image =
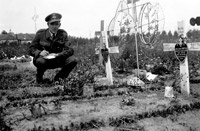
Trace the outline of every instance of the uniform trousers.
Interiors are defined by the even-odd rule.
[[[61,70],[55,75],[54,79],[55,81],[60,79],[60,78],[62,79],[67,78],[70,73],[74,68],[77,65],[78,61],[76,57],[72,56],[68,57],[65,58],[63,57],[59,57],[52,59],[46,59],[42,57],[36,58],[38,59],[33,60],[33,63],[37,68],[36,81],[39,83],[43,81],[43,76],[46,70],[49,69],[61,68]]]

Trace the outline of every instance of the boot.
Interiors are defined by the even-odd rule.
[[[64,79],[68,77],[70,73],[74,68],[77,64],[77,62],[75,61],[73,62],[72,62],[68,64],[63,67],[62,68],[56,75],[54,78],[54,81],[59,81],[60,79]]]
[[[36,81],[38,84],[42,84],[44,81],[43,80],[43,76],[37,74],[36,77]]]
[[[36,80],[36,81],[38,84],[42,84],[44,82],[43,77],[43,75],[45,71],[40,69],[37,69]]]

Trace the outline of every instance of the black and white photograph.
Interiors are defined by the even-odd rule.
[[[200,7],[200,1],[195,0],[83,0],[0,0],[0,131],[200,131]]]

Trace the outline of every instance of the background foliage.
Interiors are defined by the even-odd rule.
[[[154,43],[154,48],[149,48],[140,41],[139,36],[138,37],[138,42],[139,64],[140,68],[145,68],[145,65],[149,64],[153,64],[160,63],[165,64],[169,68],[178,65],[178,62],[174,54],[174,52],[163,52],[163,43],[174,43],[178,42],[178,35],[177,31],[171,32],[170,30],[169,32],[163,31],[158,38],[155,44]],[[132,35],[128,35],[122,38],[117,36],[110,37],[109,41],[110,45],[108,46],[119,46],[120,50],[120,54],[110,54],[113,68],[122,70],[132,68],[137,68],[136,58],[135,39],[134,34]],[[97,47],[99,42],[99,38],[94,38],[90,39],[78,37],[69,36],[69,38],[75,51],[75,55],[80,58],[84,57],[82,56],[87,56],[88,60],[89,58],[93,64],[97,63],[98,61],[98,55],[95,55],[95,47]],[[0,59],[2,59],[5,53],[9,59],[10,58],[16,56],[28,55],[28,48],[30,44],[30,42],[21,44],[17,42],[12,42],[10,43],[7,42],[0,44]],[[189,30],[186,35],[188,39],[187,42],[196,42],[200,41],[200,31],[198,30]],[[189,52],[188,56],[189,58],[189,65],[193,66],[195,65],[199,65],[199,52]]]

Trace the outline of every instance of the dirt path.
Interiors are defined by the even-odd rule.
[[[168,108],[171,104],[171,99],[161,97],[155,93],[151,94],[143,94],[139,93],[134,95],[135,102],[134,106],[121,106],[120,104],[122,101],[122,97],[118,96],[110,97],[95,98],[90,100],[86,99],[74,101],[62,101],[60,109],[56,110],[54,104],[52,103],[45,106],[47,110],[47,114],[42,113],[41,112],[42,116],[38,118],[33,118],[30,112],[27,108],[23,108],[19,109],[20,108],[10,110],[11,115],[6,118],[14,118],[19,120],[17,124],[13,126],[16,131],[19,130],[23,131],[34,128],[34,125],[38,127],[39,126],[51,129],[53,126],[57,128],[62,125],[70,125],[70,123],[74,123],[87,122],[93,119],[97,119],[102,120],[109,123],[109,118],[118,118],[121,116],[133,116],[136,114],[141,114],[144,112],[151,112],[157,110],[163,110]],[[194,130],[199,128],[198,121],[196,121],[200,119],[200,114],[196,119],[194,113],[198,113],[198,111],[192,111],[185,114],[180,114],[182,115],[176,117],[174,122],[171,120],[174,118],[153,117],[142,119],[138,121],[138,124],[146,130],[149,131],[153,131],[169,129],[179,129],[180,126],[184,129],[186,129],[185,125],[181,125],[185,122],[188,126],[188,128],[195,126]],[[183,98],[178,98],[177,100],[181,105],[189,104],[191,101]],[[107,128],[106,130],[114,129],[112,126],[106,125],[106,127],[100,127],[100,129]],[[28,117],[31,118],[30,120],[24,119],[22,112]],[[191,121],[189,122],[186,121]]]
[[[15,103],[15,106],[6,107],[5,111],[6,113],[5,119],[11,122],[14,131],[26,131],[30,129],[36,128],[38,131],[40,126],[43,130],[64,127],[70,127],[67,129],[81,130],[81,126],[90,131],[120,131],[124,130],[157,131],[200,131],[200,88],[199,89],[200,84],[191,84],[191,97],[185,97],[176,91],[176,99],[164,98],[164,86],[163,88],[159,86],[153,90],[142,91],[135,89],[129,96],[119,95],[119,91],[125,92],[131,87],[116,88],[109,89],[109,87],[97,90],[95,93],[112,94],[107,96],[103,95],[89,98],[85,97],[74,100],[65,99],[59,100],[59,96],[54,91],[54,87],[35,87],[30,84],[26,84],[17,88],[12,89],[8,88],[0,90],[1,96],[0,106],[6,103]],[[34,72],[31,72],[33,67],[28,65],[31,69],[25,69],[28,70],[22,78],[26,81],[32,81]],[[124,105],[122,101],[127,100],[127,98],[133,98],[133,105]],[[36,101],[36,99],[47,102],[48,103],[39,103],[31,105],[31,101]],[[26,100],[25,104],[30,104],[21,106],[20,103]],[[23,69],[27,67],[27,64],[18,69]],[[195,105],[191,103],[199,102]],[[12,84],[10,85],[15,85],[14,80]],[[50,102],[57,99],[58,101]]]

